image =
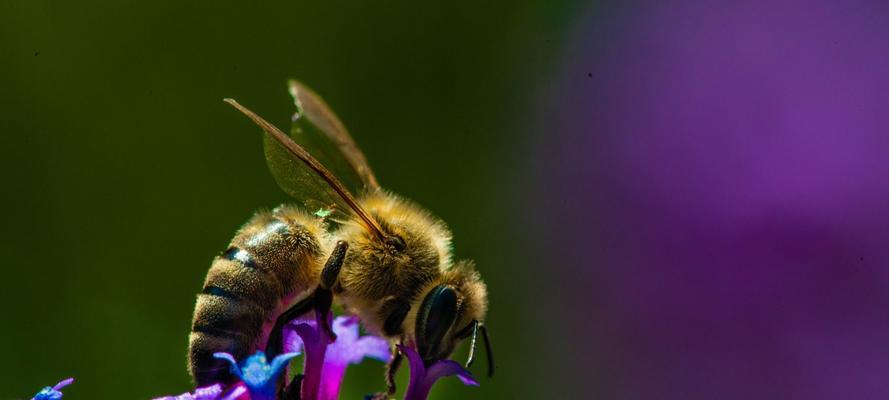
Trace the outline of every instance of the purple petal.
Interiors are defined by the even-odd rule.
[[[358,319],[353,317],[338,317],[334,320],[333,327],[334,332],[337,336],[337,340],[328,348],[325,360],[325,365],[333,364],[345,366],[349,364],[358,364],[366,357],[371,357],[383,361],[388,361],[390,355],[388,342],[381,338],[373,336],[359,336],[359,328]]]
[[[177,396],[167,396],[153,399],[156,400],[219,400],[225,389],[223,385],[218,383],[213,385],[204,387],[196,388],[193,394],[189,392],[181,394]],[[223,399],[229,399],[234,400],[238,397],[226,397]]]
[[[425,375],[425,367],[422,359],[416,350],[411,347],[405,346],[400,344],[395,346],[407,357],[412,374],[415,370],[419,375]]]
[[[430,386],[437,380],[443,377],[456,375],[465,385],[474,386],[479,386],[479,384],[468,370],[464,369],[460,364],[452,360],[441,360],[434,363],[428,370],[424,382]]]
[[[475,386],[479,385],[473,376],[457,362],[450,360],[441,360],[437,361],[430,366],[428,370],[425,367],[423,361],[414,348],[398,345],[398,348],[408,359],[410,367],[410,380],[407,391],[405,396],[405,400],[425,400],[428,396],[429,392],[436,381],[441,378],[455,375],[466,385]]]
[[[387,362],[390,360],[391,356],[390,346],[388,341],[382,338],[374,336],[365,336],[360,338],[356,344],[356,346],[365,357],[369,357],[383,362]]]
[[[327,318],[328,323],[332,323],[332,316],[329,312],[324,315],[316,315],[316,319],[315,324],[303,323],[299,323],[293,328],[302,339],[305,350],[304,376],[301,389],[301,398],[304,400],[315,400],[319,399],[320,388],[325,356],[331,338],[327,334],[324,329],[321,329],[321,318]]]
[[[184,393],[180,395],[174,396],[167,396],[155,398],[152,400],[195,400],[194,395],[193,397],[192,393],[188,392],[189,393]]]
[[[298,334],[302,341],[304,347],[318,347],[320,340],[320,336],[318,331],[317,326],[306,323],[300,323],[293,328],[296,333]]]
[[[339,398],[339,392],[346,370],[347,364],[333,364],[325,361],[323,368],[322,376],[319,391],[319,395],[317,400],[335,400]]]
[[[227,393],[222,397],[218,400],[251,400],[248,394],[248,389],[243,383],[239,383],[233,387],[229,389],[228,393]]]
[[[426,398],[429,388],[424,387],[423,383],[426,373],[424,364],[418,353],[411,347],[400,345],[396,346],[408,360],[410,371],[410,378],[405,396],[405,400],[409,400],[418,399],[422,400]]]
[[[315,326],[314,316],[311,320],[302,318],[295,319],[285,325],[283,333],[284,338],[283,345],[283,352],[304,352],[305,344],[301,336],[297,333],[296,327],[304,324],[313,327]]]
[[[63,380],[52,387],[46,386],[31,399],[34,400],[59,400],[63,398],[63,394],[60,389],[72,383],[74,378],[69,378],[64,380]]]
[[[367,356],[385,361],[389,359],[390,355],[388,343],[383,339],[372,336],[361,337],[359,333],[359,320],[355,317],[340,317],[334,318],[332,328],[337,337],[336,341],[328,346],[323,366],[320,389],[320,396],[317,400],[334,400],[338,398],[340,388],[348,365],[360,363]]]
[[[347,316],[337,316],[333,321],[332,328],[335,334],[338,336],[342,334],[351,335],[351,341],[357,340],[358,336],[359,321],[357,317]]]
[[[58,391],[74,382],[74,378],[72,377],[63,380],[56,384],[52,389],[56,391]]]
[[[214,384],[214,385],[195,389],[194,396],[195,400],[215,400],[224,392],[222,384]]]
[[[188,393],[184,393],[180,395],[174,396],[167,396],[155,398],[152,400],[195,400],[194,396],[190,392]]]

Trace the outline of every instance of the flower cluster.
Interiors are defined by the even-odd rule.
[[[359,336],[359,320],[354,317],[335,317],[328,313],[291,321],[284,329],[284,354],[278,355],[269,363],[265,354],[261,351],[239,362],[229,353],[215,353],[215,357],[226,360],[231,364],[232,373],[241,380],[235,384],[224,388],[221,384],[195,389],[195,392],[159,398],[154,400],[276,400],[278,383],[282,374],[286,374],[289,362],[300,355],[304,355],[303,371],[299,379],[295,379],[300,400],[336,400],[348,365],[361,363],[366,357],[385,362],[391,358],[388,344],[384,339],[369,335]],[[478,386],[477,382],[468,371],[452,360],[441,360],[426,366],[416,350],[409,346],[398,345],[398,350],[407,358],[410,369],[410,379],[404,400],[426,400],[433,384],[440,378],[456,375],[464,384]],[[333,336],[323,327],[324,318],[332,328]]]
[[[284,339],[284,354],[278,355],[269,363],[265,354],[260,351],[240,362],[229,353],[215,353],[215,357],[228,361],[231,365],[231,372],[240,379],[236,384],[225,386],[219,383],[174,396],[161,397],[154,400],[275,400],[278,381],[292,359],[304,353],[303,375],[298,387],[300,400],[336,400],[348,365],[361,363],[365,357],[387,362],[391,356],[387,342],[379,337],[359,335],[359,320],[354,317],[333,317],[329,313],[323,317],[319,315],[309,319],[298,319],[285,326]],[[396,348],[407,358],[410,369],[410,379],[404,400],[426,400],[433,384],[440,378],[456,375],[464,384],[478,386],[477,382],[468,371],[452,360],[441,360],[426,366],[417,351],[413,347],[400,345]],[[68,378],[51,387],[46,387],[34,396],[31,400],[61,400],[63,395],[61,389],[73,382],[74,378]],[[323,326],[321,318],[326,318],[335,336],[331,336]]]

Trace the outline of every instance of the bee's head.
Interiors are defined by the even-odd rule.
[[[484,330],[483,322],[487,309],[487,295],[486,286],[481,280],[472,263],[468,261],[462,261],[445,271],[439,280],[428,285],[416,300],[412,307],[411,316],[404,322],[414,325],[408,331],[412,331],[417,350],[427,365],[450,356],[458,343],[464,339],[472,338],[471,360],[474,354],[476,338],[479,329]],[[489,374],[492,373],[493,364],[490,358],[490,346],[487,340],[486,332],[482,332],[484,337],[489,359]]]

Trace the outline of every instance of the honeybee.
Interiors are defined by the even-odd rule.
[[[317,94],[297,81],[290,81],[289,88],[295,104],[294,125],[289,136],[232,99],[225,100],[263,128],[266,160],[280,188],[304,204],[281,206],[269,212],[259,212],[239,230],[227,249],[213,261],[196,303],[189,343],[189,371],[198,386],[233,380],[227,364],[212,355],[225,350],[239,359],[263,349],[270,358],[281,352],[283,325],[309,311],[328,312],[334,302],[358,317],[369,332],[387,338],[393,345],[393,356],[386,368],[387,393],[395,393],[394,375],[402,359],[393,344],[403,343],[414,344],[427,364],[449,356],[460,341],[472,338],[467,367],[473,362],[478,335],[484,339],[489,377],[494,369],[490,343],[484,323],[487,307],[487,289],[471,261],[452,261],[451,234],[445,223],[418,205],[381,188],[364,155],[334,113]],[[319,159],[339,169],[335,175]],[[303,145],[314,150],[318,158],[308,153]]]

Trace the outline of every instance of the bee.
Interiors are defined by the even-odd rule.
[[[394,344],[414,344],[427,365],[451,355],[459,341],[470,339],[471,344],[467,367],[474,361],[478,335],[484,340],[489,377],[494,370],[492,350],[484,322],[487,309],[487,289],[471,260],[453,261],[451,234],[444,222],[413,202],[381,188],[364,155],[335,114],[317,94],[297,81],[290,81],[288,85],[296,107],[293,129],[288,135],[232,99],[224,99],[263,129],[266,158],[270,169],[280,187],[303,204],[281,206],[269,212],[259,212],[239,230],[227,249],[213,261],[195,306],[188,351],[189,372],[198,386],[233,380],[226,363],[213,357],[213,353],[227,351],[239,359],[263,349],[270,358],[281,352],[283,325],[307,312],[325,313],[336,303],[348,313],[358,316],[368,332],[387,338],[393,345],[393,356],[386,368],[387,393],[395,393],[394,376],[402,359]],[[339,170],[332,172],[319,159]],[[318,159],[305,149],[312,148]]]

